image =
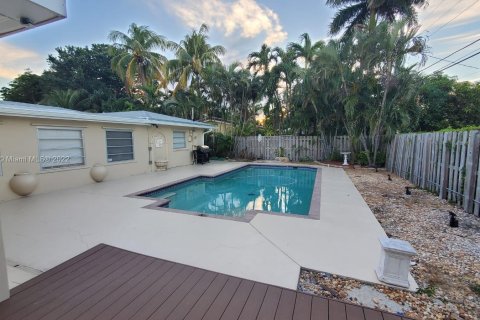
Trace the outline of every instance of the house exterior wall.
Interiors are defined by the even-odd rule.
[[[160,132],[166,137],[165,146],[166,160],[169,168],[191,164],[191,152],[194,144],[203,144],[203,129],[192,130],[188,128],[176,128],[167,126],[158,128],[151,126],[113,124],[73,121],[36,119],[32,118],[8,117],[0,117],[0,160],[2,157],[0,176],[0,201],[11,200],[19,197],[9,188],[9,182],[15,173],[26,172],[35,174],[38,179],[38,185],[33,194],[44,193],[94,183],[90,176],[90,168],[96,164],[101,164],[107,167],[108,173],[106,180],[118,179],[127,176],[155,171],[154,154],[148,147],[154,147],[151,137],[155,132]],[[39,163],[35,161],[13,161],[9,156],[20,158],[25,157],[35,157],[39,155],[38,146],[37,131],[39,127],[60,127],[77,128],[83,130],[83,141],[85,161],[85,165],[63,168],[42,170]],[[116,129],[133,130],[134,160],[111,163],[107,162],[106,139],[106,129]],[[186,148],[179,150],[173,150],[172,145],[173,130],[185,131],[187,138]],[[188,142],[190,134],[192,138]]]
[[[231,123],[222,121],[217,121],[211,120],[213,121],[206,121],[207,123],[212,125],[216,127],[215,128],[214,131],[225,135],[230,134],[231,134],[233,130],[233,126]]]

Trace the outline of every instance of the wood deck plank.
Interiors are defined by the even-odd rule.
[[[203,318],[206,313],[213,302],[217,297],[226,284],[229,278],[227,275],[219,274],[201,297],[188,313],[185,319],[188,320],[194,320]]]
[[[39,301],[40,308],[31,313],[27,316],[22,317],[22,320],[51,319],[55,319],[63,314],[74,308],[76,304],[80,304],[91,295],[96,295],[99,290],[113,281],[117,278],[123,282],[123,274],[140,262],[145,258],[141,256],[137,256],[132,259],[129,255],[125,255],[118,263],[113,263],[108,267],[104,269],[94,278],[89,278],[82,282],[72,281],[70,286],[64,286],[61,290],[57,290],[56,294],[54,298],[46,297]]]
[[[346,308],[345,304],[338,301],[330,300],[329,301],[329,320],[347,320],[346,315]]]
[[[282,291],[280,288],[276,287],[270,286],[267,291],[258,315],[256,320],[273,320],[275,317],[275,315],[281,295]]]
[[[296,296],[296,292],[291,290],[286,289],[282,289],[282,292],[275,315],[275,320],[292,320],[295,304]]]
[[[198,282],[202,280],[207,273],[207,271],[200,269],[196,269],[189,278],[178,287],[152,315],[147,318],[156,319],[166,319],[170,314],[193,288]]]
[[[364,312],[366,320],[383,320],[382,312],[374,310],[366,308],[365,307]]]
[[[328,300],[324,298],[317,297],[313,297],[312,299],[311,320],[328,320],[329,316],[329,307]]]
[[[185,270],[187,266],[176,264],[170,269],[149,287],[144,291],[142,292],[131,301],[127,304],[123,306],[123,308],[117,311],[117,313],[110,319],[117,319],[115,320],[125,319],[129,319],[133,317],[137,311],[141,309],[145,303],[147,303],[152,297],[177,276],[184,270]]]
[[[6,301],[0,303],[0,319],[5,320],[94,320],[128,319],[143,320],[149,319],[226,320],[274,320],[404,320],[400,316],[335,300],[331,300],[252,281],[163,260],[104,245],[99,245],[25,283]]]
[[[261,307],[269,285],[259,283],[255,283],[255,284],[249,297],[245,304],[245,305],[238,319],[243,320],[256,319]]]
[[[297,293],[296,301],[294,309],[293,318],[293,320],[310,320],[311,316],[312,296],[305,294],[301,293]]]
[[[140,309],[135,312],[132,316],[133,319],[138,320],[144,320],[149,318],[168,298],[172,293],[186,281],[190,282],[200,276],[200,270],[192,267],[186,267],[159,291],[154,294],[153,296],[147,297]]]
[[[41,290],[37,290],[33,295],[20,300],[21,293],[13,298],[19,300],[20,304],[26,304],[10,316],[4,317],[0,316],[0,319],[22,319],[26,316],[47,302],[54,299],[74,286],[80,285],[90,279],[90,281],[95,280],[96,278],[104,269],[115,268],[115,262],[119,260],[127,258],[127,254],[120,252],[112,252],[113,256],[103,256],[96,260],[91,264],[79,269],[81,273],[76,272],[69,274],[58,282],[47,286]],[[38,286],[45,284],[41,283]]]
[[[68,276],[76,276],[87,271],[93,267],[92,263],[97,263],[99,259],[105,259],[109,257],[113,254],[119,254],[110,247],[105,247],[102,251],[98,251],[86,257],[75,264],[62,270],[64,272],[58,272],[51,276],[47,276],[49,272],[46,272],[41,275],[44,280],[38,281],[34,278],[24,284],[25,289],[16,293],[6,301],[2,302],[2,307],[0,310],[0,319],[4,319],[15,312],[24,308],[33,302],[39,296],[43,296],[46,289],[53,290],[67,281],[72,278]],[[32,286],[27,283],[31,281],[35,281]]]
[[[348,320],[365,320],[365,316],[363,310],[363,308],[359,306],[350,304],[347,304],[346,307],[346,315]]]
[[[197,302],[199,299],[209,287],[213,282],[218,275],[218,274],[208,271],[204,276],[187,295],[177,306],[168,317],[167,319],[173,320],[174,319],[184,319],[189,312]]]
[[[76,256],[53,268],[48,270],[48,272],[44,272],[29,281],[21,284],[9,291],[12,297],[17,294],[30,288],[37,284],[54,276],[55,275],[72,267],[72,266],[77,267],[79,266],[79,262],[94,254],[101,254],[101,252],[96,252],[109,247],[103,244],[100,244]]]
[[[391,314],[386,313],[382,313],[383,319],[384,320],[401,320],[403,319],[399,316]]]
[[[230,277],[222,290],[213,302],[205,315],[202,319],[205,320],[216,320],[220,318],[225,310],[240,284],[241,280],[242,279]]]
[[[220,319],[223,320],[237,320],[239,317],[248,299],[253,288],[255,283],[249,280],[242,280],[238,288]]]
[[[66,303],[48,315],[52,319],[66,319],[64,320],[76,319],[88,311],[100,301],[114,295],[116,291],[136,276],[143,273],[145,269],[154,263],[155,259],[151,258],[143,257],[143,259],[137,261],[133,260],[124,266],[126,267],[118,270],[116,273],[113,273],[101,281],[97,282],[95,285],[84,291],[80,294],[75,296]],[[73,306],[73,308],[67,309],[67,305]],[[63,312],[59,311],[63,309]]]
[[[175,263],[168,262],[161,260],[157,260],[143,272],[136,277],[132,279],[119,289],[107,297],[101,300],[80,316],[75,320],[84,320],[93,319],[97,317],[101,319],[111,319],[126,305],[136,298],[141,293],[156,282],[163,274],[173,267]]]

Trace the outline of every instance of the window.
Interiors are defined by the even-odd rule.
[[[83,133],[81,129],[59,128],[39,128],[38,131],[39,153],[39,160],[41,169],[49,169],[85,165],[85,160],[83,142]]]
[[[181,131],[173,131],[173,149],[179,149],[186,148],[186,141],[185,132]]]
[[[134,159],[133,140],[133,136],[132,131],[120,130],[106,130],[107,156],[107,162],[115,162],[132,160]]]

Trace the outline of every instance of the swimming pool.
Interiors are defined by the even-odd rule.
[[[211,215],[233,217],[242,217],[248,212],[257,211],[306,216],[310,213],[312,197],[317,175],[317,169],[308,167],[250,165],[213,177],[199,177],[176,184],[143,193],[136,194],[143,198],[167,199],[162,203],[162,207]]]

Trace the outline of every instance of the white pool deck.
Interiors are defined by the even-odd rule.
[[[154,201],[127,197],[125,195],[199,174],[213,174],[240,166],[245,164],[232,162],[216,162],[200,166],[189,166],[99,183],[0,203],[0,216],[8,265],[9,282],[12,287],[33,277],[37,270],[45,271],[98,244],[103,243],[144,254],[231,275],[288,288],[296,289],[301,267],[337,274],[370,282],[379,283],[374,271],[380,260],[380,244],[377,238],[386,236],[384,231],[343,169],[322,167],[322,176],[320,220],[259,214],[249,223],[174,213],[142,208]],[[417,285],[411,277],[411,290],[415,290]],[[14,268],[13,265],[21,265],[23,269]]]

